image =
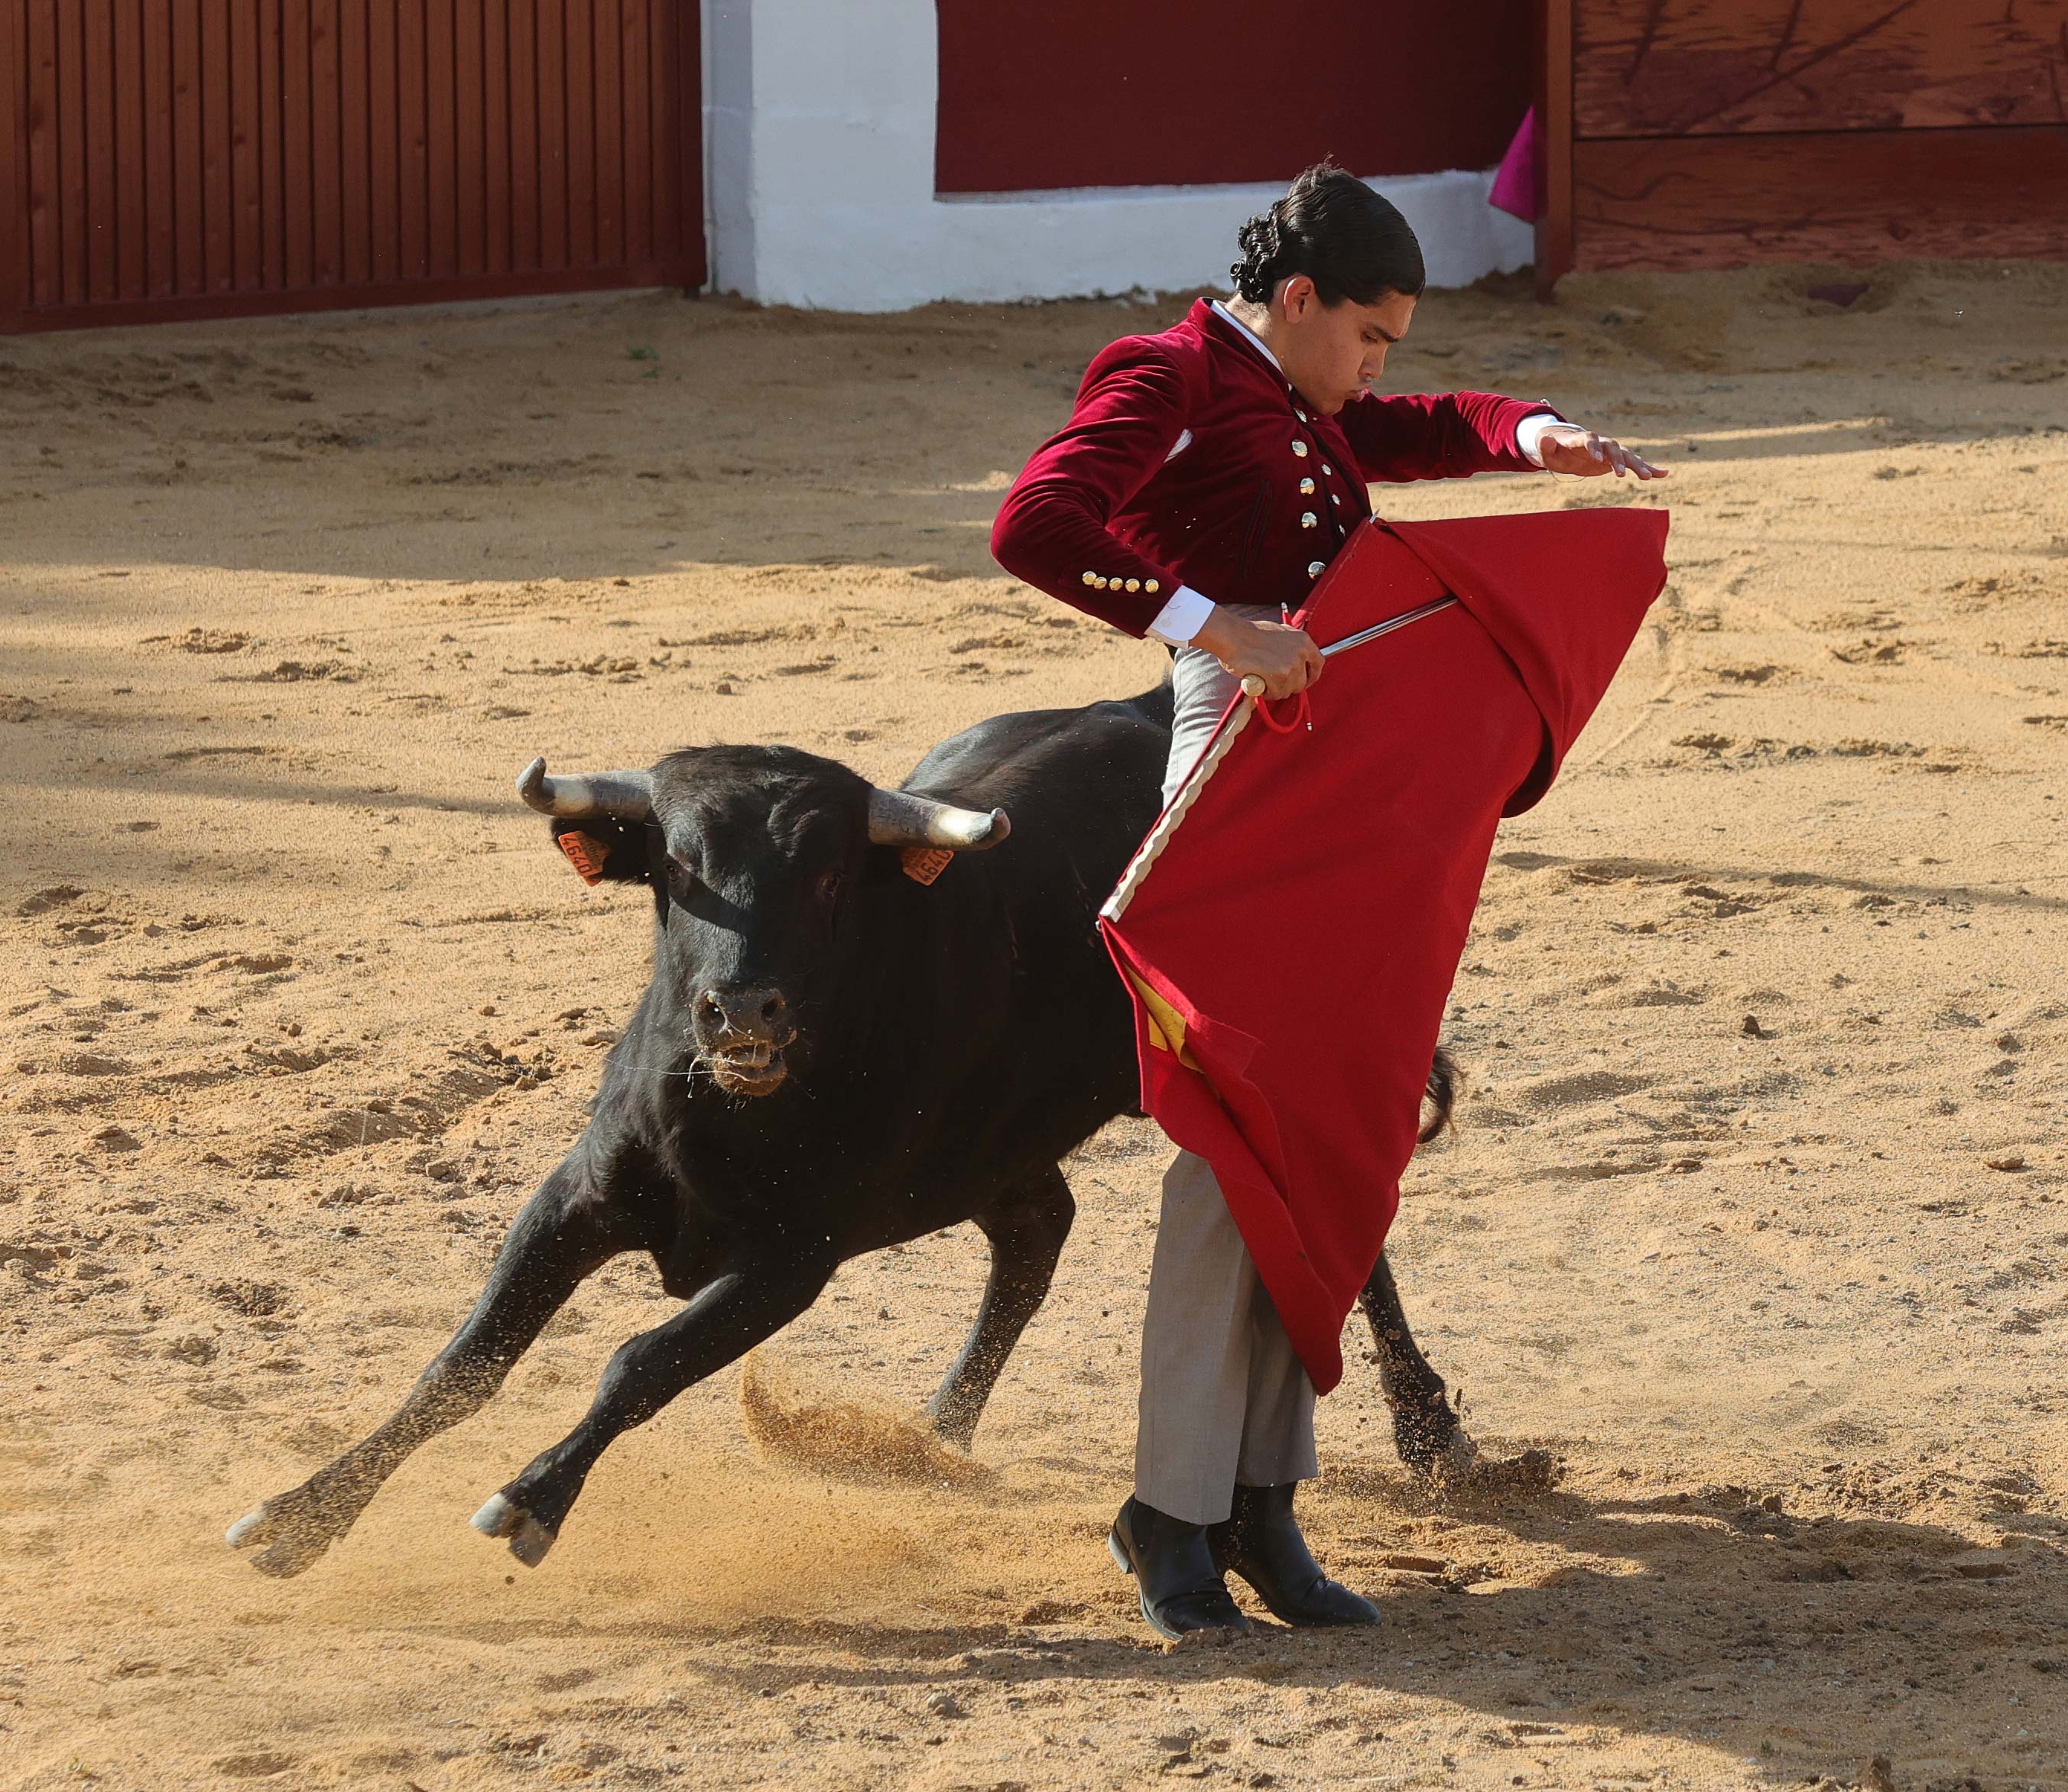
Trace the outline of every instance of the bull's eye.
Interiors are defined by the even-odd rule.
[[[696,872],[691,865],[670,853],[667,860],[667,875],[671,893],[680,899],[694,891],[698,882]]]
[[[816,888],[818,898],[824,906],[831,906],[836,902],[841,893],[844,878],[839,870],[829,870],[820,874],[816,881]]]

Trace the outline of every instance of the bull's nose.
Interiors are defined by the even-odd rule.
[[[765,986],[746,989],[707,989],[698,996],[697,1006],[700,1020],[715,1035],[735,1033],[766,1038],[785,1029],[788,1019],[788,1000],[778,988]]]

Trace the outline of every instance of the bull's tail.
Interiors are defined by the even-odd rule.
[[[1447,1052],[1439,1046],[1436,1050],[1425,1087],[1425,1106],[1431,1114],[1417,1134],[1418,1143],[1431,1142],[1453,1123],[1453,1113],[1459,1080],[1458,1067]]]

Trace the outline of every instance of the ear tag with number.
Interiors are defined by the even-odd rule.
[[[603,880],[609,849],[605,843],[580,831],[569,831],[556,836],[556,843],[586,884],[592,886]]]
[[[952,850],[934,847],[909,846],[902,850],[902,864],[904,874],[924,886],[931,886],[955,857]]]

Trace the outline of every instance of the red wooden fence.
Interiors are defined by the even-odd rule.
[[[704,279],[698,11],[694,0],[0,0],[0,331],[650,284],[700,285]]]
[[[2068,0],[1545,0],[1538,80],[1547,144],[1547,215],[1538,228],[1537,278],[1543,290],[1568,269],[1713,267],[1779,260],[1873,261],[1916,256],[2068,256]]]

